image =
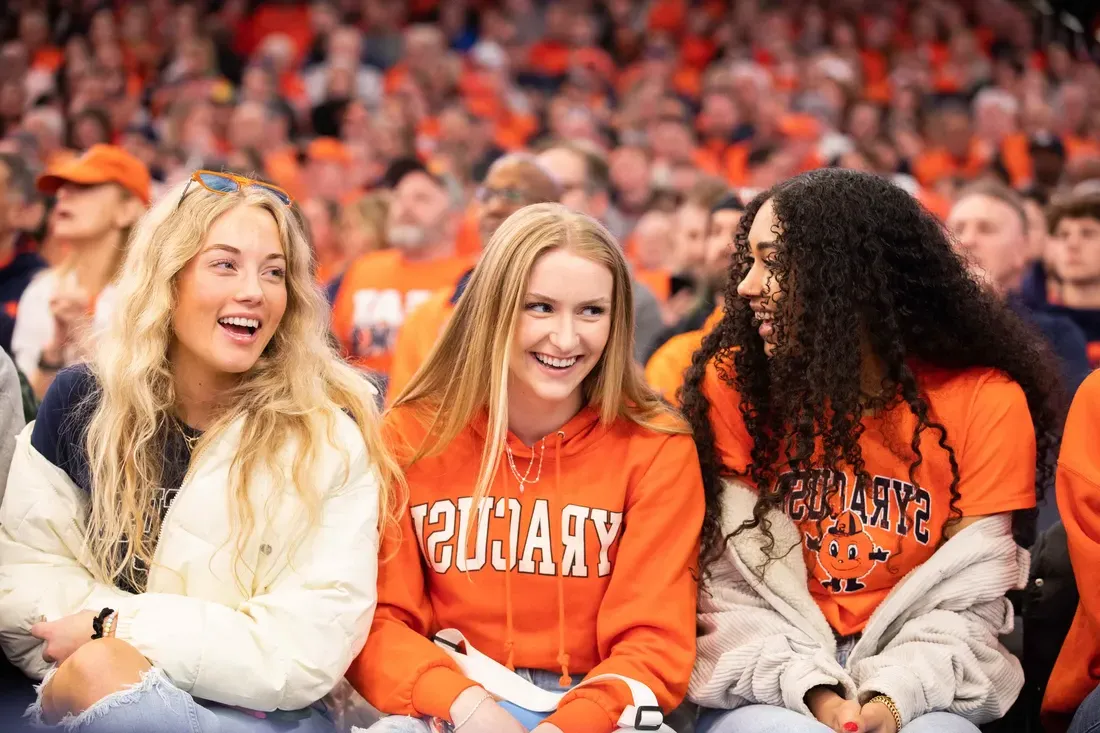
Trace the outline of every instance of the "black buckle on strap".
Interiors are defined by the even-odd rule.
[[[660,707],[656,706],[639,706],[635,708],[635,719],[633,729],[640,731],[659,731],[663,723],[663,713]],[[642,719],[644,713],[656,713],[658,717],[658,722],[654,724],[650,725],[645,724]]]

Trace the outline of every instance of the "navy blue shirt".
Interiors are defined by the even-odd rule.
[[[87,447],[88,428],[101,394],[95,378],[86,366],[78,365],[60,371],[43,399],[31,436],[32,446],[45,458],[68,475],[75,485],[90,496],[93,490]],[[174,418],[168,418],[162,430],[163,456],[161,483],[154,498],[155,506],[163,520],[186,475],[191,460],[191,446],[185,435],[192,440],[202,435]],[[136,588],[121,577],[117,582],[118,587],[129,592],[141,592],[142,588]],[[146,569],[137,564],[135,575],[143,581]],[[146,526],[146,532],[150,533],[153,528]]]
[[[16,242],[14,256],[10,262],[0,268],[0,303],[8,315],[15,316],[18,303],[24,291],[35,275],[46,267],[45,261],[37,254],[33,240],[28,235],[22,234]]]

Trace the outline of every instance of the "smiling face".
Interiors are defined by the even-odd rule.
[[[739,295],[749,301],[757,322],[759,334],[764,341],[764,351],[769,356],[774,355],[776,348],[774,321],[778,305],[783,295],[781,284],[775,274],[776,233],[778,222],[770,199],[761,206],[753,220],[747,239],[753,264],[743,280],[738,284],[737,291]]]
[[[599,361],[607,344],[611,328],[611,309],[614,286],[612,273],[607,267],[560,247],[542,255],[532,268],[521,313],[518,318],[510,361],[510,390],[536,403],[542,403],[549,410],[571,401],[578,410],[583,399],[581,384]]]
[[[287,306],[286,261],[277,224],[269,211],[254,206],[238,206],[221,215],[213,224],[199,252],[181,271],[177,280],[177,304],[173,317],[174,340],[171,357],[175,369],[184,369],[209,383],[216,383],[226,376],[244,373],[254,366],[278,328]]]
[[[861,531],[851,536],[825,536],[823,543],[823,548],[819,554],[819,559],[823,567],[833,579],[853,579],[860,578],[869,573],[875,563],[870,557],[874,549],[873,539],[867,532]]]

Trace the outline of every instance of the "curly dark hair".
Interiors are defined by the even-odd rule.
[[[701,553],[704,572],[722,551],[730,535],[724,536],[720,524],[723,476],[740,476],[760,488],[753,518],[734,533],[758,526],[771,539],[766,513],[773,508],[782,509],[793,483],[777,478],[787,472],[816,483],[809,469],[851,467],[858,492],[871,483],[859,446],[864,410],[907,405],[916,419],[909,479],[916,486],[915,472],[922,462],[920,435],[929,429],[948,457],[953,475],[948,522],[958,522],[959,468],[947,428],[935,420],[913,370],[913,361],[941,368],[991,367],[1003,371],[1024,390],[1037,438],[1036,494],[1039,500],[1052,485],[1064,402],[1056,364],[1043,339],[971,276],[942,225],[906,192],[878,176],[840,169],[821,169],[792,178],[757,196],[748,206],[736,233],[724,317],[703,342],[685,376],[681,405],[693,428],[704,477],[706,504]],[[761,206],[770,199],[776,216],[776,250],[770,267],[780,285],[788,283],[773,324],[777,352],[768,358],[749,303],[736,292],[753,263],[746,237]],[[740,395],[740,411],[752,444],[750,465],[743,471],[723,465],[717,453],[703,382],[709,364],[714,361],[719,377]],[[882,393],[869,398],[862,382],[864,348],[869,348],[883,367]],[[1017,541],[1028,547],[1034,540],[1035,510],[1017,512],[1012,523]],[[829,481],[823,506],[841,489]]]

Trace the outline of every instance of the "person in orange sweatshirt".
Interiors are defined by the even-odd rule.
[[[447,179],[432,172],[417,158],[403,158],[392,162],[384,177],[384,184],[393,191],[387,214],[386,239],[391,248],[363,254],[348,266],[346,272],[329,285],[328,293],[332,306],[332,331],[347,359],[354,365],[382,379],[389,374],[395,337],[406,316],[440,288],[454,283],[472,264],[470,258],[458,254],[455,249],[455,231],[458,221],[458,194]]]
[[[632,295],[628,265],[615,239],[597,221],[555,203],[528,205],[507,219],[488,247],[439,342],[386,417],[387,437],[405,468],[409,497],[398,529],[384,537],[376,617],[367,643],[346,677],[373,706],[387,715],[370,732],[459,730],[463,733],[601,733],[623,728],[670,731],[661,720],[685,695],[695,655],[696,560],[704,506],[699,462],[687,427],[645,386],[632,364]],[[463,650],[478,649],[491,670],[477,669]]]
[[[477,213],[479,233],[482,242],[487,244],[501,223],[514,212],[525,205],[559,200],[560,188],[554,179],[532,155],[520,153],[505,155],[493,163],[477,193]],[[426,301],[408,315],[396,338],[387,389],[388,402],[392,403],[409,382],[416,371],[425,361],[466,286],[472,272],[472,267],[453,285],[438,290]]]
[[[1094,372],[1078,388],[1064,429],[1056,477],[1056,489],[1058,508],[1065,529],[1070,559],[1076,576],[1079,598],[1076,614],[1047,685],[1042,708],[1044,727],[1053,733],[1082,733],[1099,729],[1100,717],[1100,587],[1094,581],[1095,569],[1100,561],[1100,499],[1100,455],[1095,448],[1100,437],[1100,373]]]

